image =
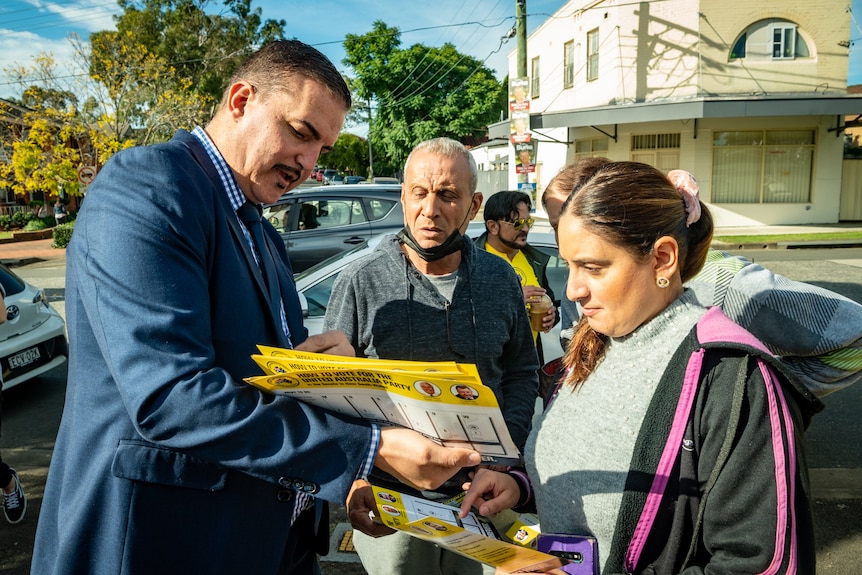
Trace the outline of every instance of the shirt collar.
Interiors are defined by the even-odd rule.
[[[484,248],[485,250],[506,260],[507,261],[512,262],[521,252],[521,250],[518,250],[515,255],[510,259],[507,253],[497,250],[490,242],[486,240]]]
[[[238,210],[247,200],[239,186],[229,166],[217,148],[203,128],[197,126],[192,132],[204,148],[208,156],[217,170],[219,177],[226,192],[229,201],[234,211]]]

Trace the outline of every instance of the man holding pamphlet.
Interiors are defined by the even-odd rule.
[[[274,396],[242,381],[261,372],[252,359],[260,344],[353,356],[353,351],[341,333],[307,336],[284,245],[273,227],[260,217],[260,204],[271,203],[307,179],[319,156],[334,145],[351,104],[350,91],[336,68],[316,49],[297,41],[275,41],[263,47],[235,72],[211,123],[192,132],[179,131],[170,142],[125,150],[112,157],[91,186],[68,250],[67,309],[71,351],[65,405],[42,504],[31,571],[40,575],[92,573],[319,574],[316,555],[328,542],[328,517],[324,501],[343,502],[355,479],[366,476],[372,465],[419,486],[433,488],[481,458],[474,450],[444,448],[408,428],[386,427],[339,415],[285,396]],[[138,216],[132,226],[117,226],[130,210]]]

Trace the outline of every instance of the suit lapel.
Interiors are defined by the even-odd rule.
[[[187,132],[181,131],[174,137],[185,143],[189,148],[196,162],[203,168],[212,184],[219,191],[218,195],[222,204],[224,215],[224,219],[231,233],[243,254],[249,271],[257,287],[258,295],[266,304],[266,309],[270,309],[269,302],[268,289],[260,268],[255,259],[250,246],[241,228],[242,224],[229,202],[226,191],[216,169],[205,150],[196,137]],[[276,333],[280,347],[288,347],[288,342],[283,330],[280,317],[272,317],[272,313],[266,313]],[[279,270],[280,291],[284,292],[284,285],[282,281],[283,271]]]

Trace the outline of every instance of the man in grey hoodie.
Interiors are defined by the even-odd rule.
[[[343,331],[360,357],[430,361],[453,361],[476,364],[483,383],[494,391],[513,440],[522,449],[528,434],[537,394],[538,360],[519,282],[509,263],[478,248],[462,235],[482,204],[482,195],[476,192],[477,176],[475,161],[461,144],[443,137],[418,144],[407,159],[401,197],[407,226],[398,234],[384,238],[374,253],[343,270],[334,284],[323,328]],[[355,528],[353,541],[369,575],[482,573],[482,565],[402,533],[396,533],[382,539],[373,539],[391,531],[368,521],[367,509],[354,503],[350,516]],[[460,482],[466,478],[457,476],[438,491],[440,498],[461,492]]]

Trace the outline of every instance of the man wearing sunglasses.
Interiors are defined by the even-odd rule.
[[[521,283],[525,304],[537,303],[545,294],[554,302],[554,295],[549,285],[546,273],[549,256],[531,246],[527,242],[529,232],[535,221],[530,215],[531,199],[526,193],[515,191],[500,191],[490,196],[486,202],[484,212],[486,231],[475,240],[476,246],[506,260],[513,268]],[[553,305],[548,310],[542,322],[543,331],[548,331],[557,321],[556,309]],[[541,339],[537,337],[538,333],[533,332],[534,339],[537,343],[540,362],[544,363],[541,348]]]

